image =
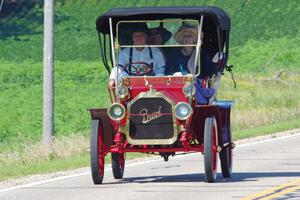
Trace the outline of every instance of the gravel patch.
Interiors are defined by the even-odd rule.
[[[40,174],[32,175],[15,179],[11,179],[4,181],[0,182],[0,190],[3,189],[11,187],[30,183],[35,182],[51,179],[59,177],[74,175],[76,174],[88,172],[90,171],[90,167],[84,167],[86,168],[81,168],[73,170],[70,170],[52,173],[44,174]],[[300,133],[300,129],[292,129],[294,130],[283,131],[285,132],[280,132],[268,135],[261,136],[250,138],[242,139],[234,142],[237,146],[242,144],[255,142],[269,139],[274,138],[291,135],[295,134]],[[163,159],[157,156],[145,156],[147,157],[137,158],[126,161],[127,164],[131,164],[139,162],[143,162],[153,160]],[[107,163],[106,167],[110,167],[109,163],[108,165]]]

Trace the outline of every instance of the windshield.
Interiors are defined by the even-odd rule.
[[[197,48],[200,50],[203,34],[201,34],[199,21],[191,19],[170,19],[168,20],[157,20],[135,21],[122,21],[118,22],[116,32],[117,30],[116,39],[114,42],[114,47],[116,51],[116,65],[118,70],[113,70],[117,77],[121,78],[125,76],[185,76],[185,75],[198,73],[199,69],[195,69],[200,58],[200,56],[196,56]]]
[[[184,44],[178,42],[175,38],[176,33],[180,28],[183,24],[187,24],[197,29],[200,23],[196,20],[191,20],[173,19],[171,20],[158,20],[152,21],[154,20],[140,21],[120,21],[117,25],[117,43],[116,47],[124,48],[125,47],[132,47],[137,46],[133,42],[132,37],[132,33],[139,30],[144,32],[148,35],[147,45],[150,45],[154,47],[172,47],[176,46],[177,47],[184,46]],[[161,40],[157,39],[159,34],[163,39]]]

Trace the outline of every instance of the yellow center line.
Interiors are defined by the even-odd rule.
[[[265,198],[262,198],[262,200],[268,200],[280,197],[284,195],[300,189],[300,186],[296,186],[298,187],[293,187],[283,191],[269,196]]]
[[[271,188],[265,190],[258,193],[247,196],[242,198],[241,200],[268,200],[276,198],[300,189],[300,179],[298,180],[297,180],[287,183]]]

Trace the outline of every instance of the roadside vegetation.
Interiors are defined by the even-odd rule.
[[[232,112],[232,127],[235,139],[237,139],[300,127],[300,33],[297,0],[291,1],[280,0],[275,3],[270,1],[208,1],[190,0],[184,1],[175,0],[147,1],[143,0],[127,1],[98,1],[94,0],[84,1],[61,0],[56,2],[55,47],[55,132],[57,139],[52,152],[45,152],[40,142],[42,133],[42,97],[43,67],[42,60],[43,38],[43,7],[41,3],[35,5],[4,18],[0,18],[0,143],[0,180],[35,173],[41,173],[85,166],[89,165],[88,151],[89,141],[90,115],[87,109],[94,107],[106,107],[109,103],[106,86],[107,74],[100,60],[100,55],[95,28],[95,18],[111,7],[143,6],[194,5],[216,5],[221,7],[229,13],[232,18],[231,47],[229,64],[234,64],[234,74],[237,84],[237,88],[233,87],[230,73],[224,73],[218,99],[233,99],[235,103]]]

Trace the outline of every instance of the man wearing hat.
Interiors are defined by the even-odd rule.
[[[152,74],[148,75],[162,76],[164,75],[165,67],[165,61],[163,56],[161,52],[158,48],[151,47],[147,47],[146,40],[147,42],[147,34],[148,28],[146,23],[127,23],[131,28],[131,37],[133,45],[137,45],[137,47],[129,47],[124,49],[119,53],[118,66],[113,68],[112,72],[109,79],[116,79],[115,75],[118,68],[119,72],[119,77],[121,78],[125,76],[134,75],[138,75],[136,71],[135,71],[140,63],[146,63],[147,65],[152,67]],[[130,64],[130,74],[124,71],[124,68]]]
[[[149,29],[148,31],[147,38],[147,44],[152,45],[162,45],[164,44],[169,40],[172,35],[172,33],[163,27],[159,26],[159,27]]]
[[[172,33],[165,28],[161,25],[161,26],[154,28],[149,29],[147,33],[147,44],[150,45],[163,45],[171,38],[172,34]],[[165,61],[168,56],[169,52],[171,52],[172,48],[164,47],[159,47],[159,48],[165,59]]]
[[[196,51],[195,47],[191,46],[184,46],[183,48],[173,51],[171,55],[167,58],[167,65],[165,73],[168,75],[171,75],[179,71],[183,75],[194,72],[195,62],[195,57]],[[176,41],[180,44],[185,45],[191,45],[197,43],[198,32],[198,28],[191,24],[183,23],[175,34],[174,37]],[[203,48],[201,50],[201,72],[200,77],[207,76],[211,75],[216,72],[216,66],[212,62],[210,58]],[[203,31],[201,37],[201,42],[203,37]]]

